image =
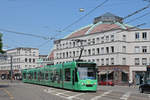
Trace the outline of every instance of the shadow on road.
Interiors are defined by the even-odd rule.
[[[9,87],[9,85],[0,85],[0,88],[5,88]]]

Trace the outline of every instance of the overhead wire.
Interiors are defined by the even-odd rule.
[[[84,18],[94,11],[98,8],[105,4],[105,3],[109,1],[107,0],[104,1],[104,2],[94,8],[86,14],[83,16],[82,16],[77,20],[70,24],[66,27],[59,32],[61,32],[65,31],[67,29],[77,23]],[[135,11],[130,14],[126,15],[128,16],[123,17],[122,21],[123,20],[124,20],[140,12],[141,12],[146,9],[150,7],[150,4],[148,4],[148,5],[142,8],[140,8],[140,9]],[[147,13],[143,15],[130,21],[131,22],[126,22],[129,23],[143,17],[147,15],[149,13]],[[137,27],[139,27],[146,24],[141,24],[143,25],[136,25],[134,28]],[[110,27],[111,25],[115,23],[115,22],[114,22],[109,25],[105,27]],[[118,28],[120,26],[116,26],[118,27],[115,27],[111,29],[110,30]],[[130,27],[132,28],[134,27]],[[109,30],[108,29],[108,31],[109,31]]]
[[[84,15],[82,16],[78,19],[64,28],[60,31],[62,32],[65,31],[67,29],[77,23],[84,18],[93,12],[98,8],[103,6],[105,3],[109,1],[110,0],[105,0],[105,1],[98,5],[94,8]]]
[[[129,23],[130,23],[136,20],[146,16],[150,14],[150,12],[149,12],[147,13],[146,13],[138,17],[137,17],[134,19],[127,21],[126,24]]]
[[[41,38],[45,40],[51,39],[50,40],[55,38],[53,37],[47,37],[39,35],[32,34],[28,33],[21,32],[11,31],[13,30],[1,29],[0,27],[0,31],[2,31],[16,34],[29,36],[39,38]]]

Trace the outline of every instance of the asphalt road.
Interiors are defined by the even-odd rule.
[[[95,94],[95,92],[79,92],[71,91],[55,88],[44,86],[35,85],[31,84],[24,83],[16,81],[12,83],[9,82],[11,81],[1,81],[0,79],[0,100],[150,100],[150,94],[147,94],[139,93],[137,87],[129,87],[131,88],[124,86],[113,86],[115,87],[107,86],[100,86],[99,85],[98,90]]]

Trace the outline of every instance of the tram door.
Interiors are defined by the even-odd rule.
[[[64,87],[63,74],[63,69],[60,69],[60,81],[61,79],[60,83],[62,88]]]
[[[74,89],[75,79],[75,71],[73,69],[72,74],[72,85]]]

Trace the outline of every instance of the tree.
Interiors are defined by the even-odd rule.
[[[2,54],[6,52],[2,50],[3,46],[2,39],[2,33],[0,33],[0,53],[2,53]]]

